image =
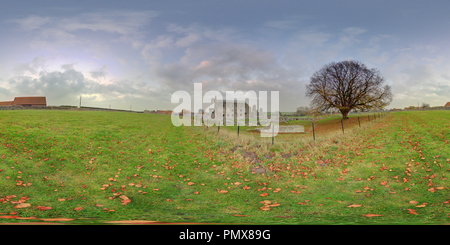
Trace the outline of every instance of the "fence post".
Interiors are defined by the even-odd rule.
[[[358,122],[360,128],[360,118],[358,116]]]
[[[218,134],[220,130],[220,121],[218,124]]]
[[[343,119],[341,119],[341,124],[343,133],[344,135],[344,128],[343,123]]]
[[[239,135],[239,123],[238,125],[238,137]]]
[[[313,136],[314,142],[315,140],[315,133],[314,126],[314,122],[312,124]]]

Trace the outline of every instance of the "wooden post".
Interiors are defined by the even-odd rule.
[[[239,135],[239,123],[238,125],[238,137]]]
[[[312,123],[313,136],[314,142],[315,140],[315,136],[314,123]]]
[[[359,127],[361,127],[360,124],[360,118],[358,116],[358,121]]]

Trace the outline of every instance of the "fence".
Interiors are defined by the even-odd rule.
[[[356,115],[344,120],[331,120],[319,123],[312,122],[309,126],[303,124],[305,133],[285,134],[294,137],[308,137],[309,134],[315,142],[317,136],[327,134],[332,132],[336,132],[341,131],[343,135],[348,129],[357,127],[361,128],[365,123],[375,122],[388,114],[390,112],[375,112],[377,113],[364,114],[356,116]],[[238,124],[237,129],[237,136],[239,137],[240,132],[240,128]],[[274,138],[274,132],[271,138],[272,138],[272,146],[275,142]],[[220,126],[216,125],[218,134],[220,131]],[[204,129],[207,130],[208,126]]]
[[[305,128],[305,132],[312,132],[312,137],[315,141],[316,136],[319,135],[337,131],[342,131],[342,134],[345,134],[345,130],[356,127],[360,127],[364,124],[370,122],[375,122],[388,114],[387,112],[381,112],[375,113],[370,114],[351,117],[347,119],[343,120],[326,122],[322,123],[318,123],[314,124],[313,121],[310,126]]]

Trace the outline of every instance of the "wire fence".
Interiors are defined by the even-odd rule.
[[[353,128],[362,127],[366,124],[371,122],[375,122],[388,115],[388,112],[378,112],[376,113],[364,114],[356,116],[352,116],[345,120],[341,119],[337,119],[321,120],[316,123],[312,122],[308,125],[304,122],[300,123],[304,128],[304,133],[278,133],[277,136],[281,136],[279,140],[288,140],[297,138],[302,137],[311,137],[315,141],[318,136],[325,135],[331,133],[341,132],[343,135],[347,131]],[[242,131],[246,131],[237,126],[237,138]],[[273,134],[271,138],[272,144],[276,143],[275,142],[275,135]],[[220,126],[215,126],[217,127],[216,132],[218,133],[221,131]],[[293,122],[295,124],[286,124],[289,125],[300,125]],[[204,128],[207,129],[208,127]]]
[[[312,122],[310,126],[305,126],[305,133],[312,133],[313,140],[315,140],[316,136],[326,134],[333,132],[340,131],[344,134],[346,130],[357,127],[361,127],[365,124],[369,122],[375,122],[388,114],[385,112],[376,113],[351,117],[347,119],[342,119],[337,121],[335,120],[331,120],[328,122],[314,123]]]

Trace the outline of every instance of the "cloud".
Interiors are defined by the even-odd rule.
[[[139,109],[143,110],[145,105],[153,105],[162,99],[159,94],[144,84],[130,80],[115,80],[108,84],[100,83],[86,77],[82,71],[76,69],[73,64],[63,64],[60,70],[52,70],[50,71],[36,68],[33,72],[33,76],[25,74],[12,76],[4,80],[0,81],[1,87],[0,94],[4,96],[46,96],[49,105],[76,105],[80,95],[83,95],[83,105],[90,106],[107,107],[108,104],[120,105],[134,103],[133,109]],[[107,67],[105,66],[96,71],[91,71],[90,75],[96,78],[107,75]],[[23,67],[31,67],[40,59],[35,59],[34,62],[26,63]]]
[[[147,32],[146,27],[150,24],[151,20],[160,14],[155,11],[98,11],[100,12],[83,13],[75,16],[67,17],[45,17],[33,15],[23,18],[18,18],[10,20],[11,23],[15,23],[20,31],[33,32],[35,35],[32,46],[39,47],[65,46],[69,44],[91,44],[94,37],[103,37],[101,36],[92,35],[92,33],[99,33],[112,35],[111,41],[128,43],[134,48],[140,48],[143,44],[142,40]],[[91,32],[90,35],[84,35],[79,32]]]
[[[107,70],[107,66],[105,64],[103,67],[96,71],[93,71],[89,72],[92,78],[98,79],[101,78],[106,78],[107,74],[108,74]]]
[[[11,19],[9,22],[17,24],[19,29],[26,31],[41,29],[44,26],[52,22],[52,18],[50,17],[43,17],[34,15],[30,15],[30,16],[24,18],[18,19]]]
[[[298,71],[285,69],[278,61],[276,55],[269,51],[242,44],[217,43],[213,44],[208,44],[196,45],[189,47],[180,61],[152,67],[150,71],[152,76],[159,81],[161,86],[168,94],[180,90],[186,91],[192,94],[195,83],[202,83],[204,92],[212,90],[220,91],[225,97],[225,91],[254,91],[258,93],[260,91],[268,91],[270,96],[270,91],[279,91],[282,98],[281,104],[293,110],[298,106],[307,102],[299,98],[299,93],[303,95],[303,81],[299,80]]]

